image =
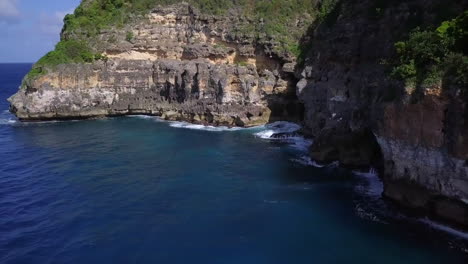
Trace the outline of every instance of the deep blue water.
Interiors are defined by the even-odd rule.
[[[8,105],[5,99],[14,93],[31,64],[2,64],[0,68],[0,263],[261,263],[467,263],[465,240],[431,228],[416,220],[400,216],[380,199],[381,183],[371,174],[359,175],[334,167],[316,168],[298,163],[297,159],[304,155],[303,150],[291,144],[266,140],[255,135],[265,128],[230,131],[209,131],[174,127],[182,124],[161,122],[153,118],[128,117],[74,122],[36,123],[21,124],[6,112]]]

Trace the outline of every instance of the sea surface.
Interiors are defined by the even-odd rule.
[[[321,167],[307,159],[306,151],[311,142],[300,137],[277,140],[268,139],[273,133],[298,129],[296,125],[282,122],[250,129],[237,129],[206,127],[174,122],[165,122],[152,117],[133,117],[63,122],[21,123],[8,113],[7,98],[15,92],[31,64],[0,64],[0,263],[205,263],[279,264],[288,263],[467,263],[467,234],[421,219],[404,216],[380,198],[382,185],[375,172],[352,172],[339,168],[337,164]]]

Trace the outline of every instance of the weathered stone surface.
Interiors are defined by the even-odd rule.
[[[420,186],[426,190],[428,197],[424,208],[434,214],[461,224],[467,224],[466,217],[461,213],[450,214],[435,206],[441,203],[454,208],[460,208],[455,211],[468,211],[468,149],[464,147],[468,131],[464,114],[466,110],[466,101],[458,97],[452,98],[446,94],[441,92],[440,96],[427,95],[419,102],[415,104],[390,104],[385,109],[384,119],[377,130],[378,134],[377,139],[384,155],[385,172],[384,179],[387,184],[400,185],[405,182]],[[386,188],[384,195],[400,200],[400,195],[396,195],[394,190]]]
[[[393,56],[395,42],[405,39],[415,21],[424,25],[437,25],[440,21],[435,7],[442,4],[446,7],[464,11],[468,5],[468,1],[454,1],[449,3],[440,0],[426,0],[395,1],[381,10],[377,17],[374,13],[376,1],[341,1],[326,22],[316,28],[304,40],[313,44],[304,65],[296,75],[301,78],[296,87],[296,93],[305,106],[305,130],[316,138],[311,150],[312,157],[324,162],[339,160],[349,166],[374,165],[368,154],[381,151],[384,167],[385,196],[394,200],[405,206],[422,209],[447,220],[468,226],[465,213],[468,208],[468,146],[467,142],[468,130],[466,87],[451,86],[448,81],[432,87],[421,87],[421,92],[406,88],[403,84],[389,78],[390,69],[382,62]],[[441,210],[441,204],[454,210]],[[416,101],[416,92],[420,98]]]
[[[20,91],[10,99],[12,112],[23,120],[33,120],[92,117],[134,114],[145,114],[162,116],[166,119],[234,126],[251,126],[264,124],[273,119],[295,118],[299,109],[296,105],[294,88],[295,82],[289,58],[272,53],[267,43],[257,43],[253,37],[236,35],[234,29],[247,21],[233,17],[222,18],[202,15],[186,4],[157,8],[147,16],[123,29],[113,29],[102,32],[97,38],[96,49],[103,52],[109,59],[105,62],[97,62],[93,64],[69,64],[47,69],[47,74],[31,80],[25,80]],[[134,37],[130,41],[125,39],[130,30]],[[280,107],[282,111],[271,111]],[[103,43],[107,44],[102,47],[98,47]]]
[[[388,77],[389,67],[382,62],[393,55],[395,42],[405,38],[415,21],[424,24],[437,24],[436,7],[440,5],[451,5],[458,10],[467,9],[468,1],[418,0],[394,1],[376,14],[376,3],[381,1],[366,0],[361,1],[338,1],[337,9],[319,26],[313,25],[303,42],[312,44],[303,66],[295,73],[295,59],[285,54],[275,54],[273,41],[259,41],[254,34],[242,34],[238,29],[253,21],[234,14],[223,17],[208,16],[201,14],[186,4],[158,8],[142,19],[121,29],[115,28],[104,31],[90,42],[96,50],[108,55],[109,61],[90,64],[61,65],[35,80],[25,80],[19,92],[10,99],[12,112],[23,120],[37,120],[138,114],[157,115],[165,119],[233,126],[252,126],[278,120],[297,119],[303,115],[304,132],[316,138],[310,151],[313,158],[324,163],[338,160],[347,167],[363,167],[383,163],[384,172],[385,196],[405,206],[425,211],[440,218],[468,227],[468,127],[466,87],[457,87],[445,82],[433,87],[423,87],[418,92],[418,100],[414,100],[415,91]],[[132,40],[126,39],[127,32],[132,32]],[[62,39],[73,38],[64,33]],[[287,133],[276,137],[289,137]]]

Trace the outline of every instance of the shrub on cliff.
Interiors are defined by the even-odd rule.
[[[323,16],[337,0],[325,0],[318,10],[316,7],[316,1],[306,0],[193,0],[186,0],[186,2],[197,8],[203,13],[215,15],[223,15],[230,9],[236,9],[241,15],[253,18],[262,23],[254,23],[250,26],[239,30],[247,34],[259,35],[263,33],[270,37],[275,38],[281,45],[284,50],[295,53],[296,49],[295,44],[304,32],[293,23],[299,18],[303,19]],[[122,27],[134,18],[141,14],[145,14],[151,9],[159,5],[168,5],[182,2],[178,0],[90,0],[83,1],[73,14],[66,15],[64,22],[63,35],[67,38],[74,35],[87,38],[96,36],[102,29],[115,26]],[[305,17],[304,14],[310,14]]]
[[[421,30],[418,28],[409,34],[409,38],[405,41],[395,43],[397,55],[393,70],[392,75],[415,85],[428,84],[430,85],[439,81],[443,78],[448,78],[453,80],[463,86],[468,85],[468,73],[467,69],[468,61],[468,11],[465,12],[453,20],[443,22],[438,28],[431,30]]]
[[[110,28],[122,28],[149,11],[159,5],[163,6],[180,3],[180,0],[82,0],[81,4],[77,7],[73,14],[66,15],[64,19],[64,26],[62,30],[62,40],[57,45],[55,50],[47,54],[35,64],[32,76],[43,74],[45,70],[36,69],[40,67],[53,66],[64,63],[82,63],[91,62],[96,59],[100,59],[99,55],[93,53],[100,51],[95,44],[103,41],[97,37],[102,30]],[[237,29],[239,33],[265,39],[269,41],[274,40],[277,44],[272,48],[277,52],[299,55],[300,51],[298,41],[314,18],[324,18],[334,5],[336,0],[313,1],[309,0],[186,0],[184,1],[199,9],[202,13],[214,15],[223,15],[229,10],[235,10],[239,15],[251,18],[255,22],[248,23],[245,28]],[[133,39],[133,35],[129,30],[124,38],[130,43]],[[108,40],[115,43],[116,38]],[[91,42],[93,49],[88,48]],[[105,45],[109,43],[100,43]]]
[[[32,70],[28,75],[29,78],[33,78],[41,75],[47,73],[46,67],[53,67],[60,64],[67,63],[88,63],[92,62],[96,60],[105,60],[106,58],[100,54],[94,54],[90,48],[87,45],[85,41],[71,40],[66,40],[58,42],[54,50],[48,53],[35,63]]]

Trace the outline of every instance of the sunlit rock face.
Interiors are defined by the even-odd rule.
[[[155,9],[135,23],[124,28],[114,28],[100,33],[95,42],[107,57],[107,61],[102,61],[91,64],[72,64],[60,65],[53,69],[48,69],[48,73],[33,80],[25,80],[22,89],[10,99],[12,111],[22,120],[34,120],[94,117],[133,114],[145,114],[161,116],[169,120],[183,120],[194,122],[238,126],[251,126],[263,124],[276,119],[296,119],[301,108],[295,99],[294,57],[276,54],[270,47],[274,44],[266,42],[258,43],[254,36],[245,35],[237,36],[235,31],[244,24],[252,22],[238,17],[218,17],[201,14],[186,4],[172,6]],[[128,38],[129,31],[132,38]]]

